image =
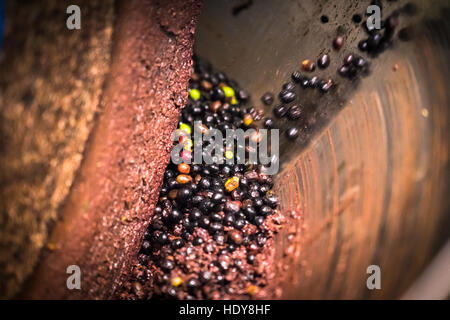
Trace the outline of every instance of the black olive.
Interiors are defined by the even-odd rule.
[[[344,65],[350,65],[352,62],[354,58],[355,57],[351,54],[347,54],[344,58]]]
[[[223,218],[219,213],[215,212],[210,215],[212,221],[219,222],[220,222],[224,219]]]
[[[203,239],[199,237],[195,237],[193,240],[193,242],[192,242],[194,246],[196,246],[200,245],[204,243],[204,240]]]
[[[256,216],[254,219],[253,223],[257,226],[259,226],[263,224],[265,219],[263,218],[265,217],[260,216]]]
[[[310,79],[307,77],[303,77],[300,82],[300,84],[302,88],[306,88],[310,87]]]
[[[234,201],[227,201],[225,204],[225,210],[227,213],[231,213],[235,214],[236,213],[240,210],[240,206],[239,206],[238,202]]]
[[[354,66],[360,69],[365,67],[367,63],[366,60],[361,57],[357,56],[355,57],[354,58],[352,62]]]
[[[225,225],[230,226],[234,224],[235,220],[235,218],[233,214],[227,214],[226,216],[225,214],[224,223]]]
[[[148,241],[144,241],[142,244],[141,249],[142,253],[143,253],[147,255],[149,255],[151,252],[151,243]]]
[[[170,270],[174,269],[175,265],[175,264],[172,260],[168,259],[164,259],[161,264],[161,266],[163,269]]]
[[[221,171],[222,174],[226,176],[229,176],[231,172],[231,167],[228,165],[224,165]]]
[[[178,183],[175,178],[171,178],[167,181],[166,185],[167,183],[167,188],[172,189],[176,188],[178,185]]]
[[[210,223],[211,223],[209,218],[210,217],[204,216],[200,219],[199,223],[199,227],[200,226],[206,229],[209,228]]]
[[[279,105],[273,109],[273,112],[276,117],[281,118],[285,116],[287,112],[287,107],[284,105]]]
[[[368,47],[369,51],[373,51],[377,49],[382,39],[382,37],[380,33],[375,33],[371,35],[370,35],[367,41],[368,45]]]
[[[184,217],[181,222],[183,226],[186,231],[192,232],[194,229],[198,224],[198,222],[197,221],[193,221],[188,218],[189,217]]]
[[[156,239],[159,244],[163,245],[169,242],[169,239],[167,233],[163,232],[161,232],[157,237],[157,239]]]
[[[208,213],[214,206],[214,204],[211,200],[207,199],[204,199],[200,204],[198,208],[204,213]]]
[[[325,93],[329,91],[333,85],[333,81],[330,79],[326,80],[323,80],[319,82],[319,87],[321,91]]]
[[[241,229],[245,226],[246,223],[244,219],[240,218],[236,220],[233,225],[236,229],[240,230]]]
[[[268,194],[270,195],[266,195],[266,197],[264,199],[265,203],[271,207],[273,209],[277,207],[279,200],[277,195],[273,194]]]
[[[220,192],[217,192],[213,194],[212,198],[211,198],[214,203],[218,203],[222,201],[224,198],[224,194]]]
[[[223,229],[223,225],[221,223],[217,222],[211,222],[209,226],[209,230],[213,232],[222,231]]]
[[[319,68],[324,69],[328,67],[330,63],[330,59],[329,55],[325,54],[318,59],[317,64]]]
[[[199,273],[199,279],[202,283],[206,283],[210,281],[212,278],[212,273],[208,271],[203,271]]]
[[[300,118],[301,116],[301,110],[299,106],[297,105],[293,105],[289,108],[288,113],[288,118],[291,120],[296,120]]]
[[[184,202],[191,197],[192,193],[190,188],[188,187],[183,187],[179,189],[178,188],[177,197],[177,201],[182,202]]]
[[[285,90],[289,91],[293,91],[295,88],[296,87],[294,83],[290,82],[286,82],[288,83],[284,83],[282,87]]]
[[[171,222],[175,223],[181,220],[182,216],[182,213],[178,210],[177,209],[173,209],[170,213],[169,216],[169,220],[170,218]]]
[[[187,287],[191,290],[197,289],[200,285],[200,284],[199,280],[195,278],[192,278],[187,281]]]
[[[291,77],[294,82],[299,83],[302,79],[303,78],[301,73],[298,71],[296,71],[292,73]]]
[[[270,92],[266,92],[261,98],[261,100],[264,104],[268,106],[271,105],[274,101],[274,95],[271,93]]]
[[[263,199],[259,198],[255,199],[254,198],[253,203],[254,207],[258,209],[264,205],[264,203]]]
[[[368,49],[368,44],[366,40],[361,40],[358,44],[358,48],[362,51],[367,51]]]
[[[267,216],[273,214],[273,209],[271,207],[267,206],[264,206],[260,208],[260,213],[265,216]]]
[[[171,248],[175,250],[180,248],[184,246],[184,241],[182,239],[178,238],[176,239],[174,239],[171,243]]]
[[[171,170],[166,170],[164,174],[164,179],[166,180],[170,180],[168,179],[173,178],[175,177],[175,173]]]
[[[286,133],[286,137],[292,140],[297,138],[299,133],[299,132],[298,128],[294,127],[290,127],[292,128],[287,129]]]
[[[225,242],[225,238],[223,234],[224,233],[218,232],[216,232],[213,236],[213,240],[219,245],[223,245]]]
[[[212,98],[215,100],[223,100],[225,99],[225,95],[222,89],[215,87],[212,91]]]
[[[308,83],[308,87],[312,88],[316,88],[317,87],[319,82],[319,78],[317,76],[313,76],[309,81]]]
[[[191,200],[192,204],[197,205],[201,203],[204,199],[204,197],[200,195],[195,195]]]
[[[161,230],[164,226],[164,225],[161,219],[157,218],[154,218],[152,221],[151,225],[154,230]]]
[[[272,129],[274,126],[274,120],[271,118],[265,118],[263,122],[263,124],[264,128],[268,129]]]
[[[293,101],[296,97],[296,96],[295,92],[287,90],[282,90],[279,94],[279,96],[280,100],[284,102],[284,103],[288,103]]]

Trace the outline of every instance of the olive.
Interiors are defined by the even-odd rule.
[[[259,226],[263,224],[265,219],[263,218],[265,217],[260,216],[256,216],[254,219],[254,224],[257,226]]]
[[[292,140],[297,138],[299,134],[298,128],[294,127],[292,127],[288,129],[287,128],[286,135],[287,138]]]
[[[171,243],[171,248],[175,250],[180,248],[184,246],[184,241],[182,239],[178,238],[176,239],[174,239]]]
[[[274,126],[274,120],[271,118],[265,118],[263,122],[263,124],[264,128],[268,129],[272,129]]]
[[[142,244],[141,248],[141,252],[147,255],[149,255],[151,252],[151,243],[148,241],[144,241]]]
[[[273,112],[276,117],[281,118],[285,116],[287,112],[287,107],[284,105],[279,105],[273,109]]]
[[[264,102],[262,103],[268,106],[272,104],[274,101],[274,97],[272,93],[268,92],[267,92],[261,97],[261,101]]]
[[[289,109],[287,114],[289,119],[292,120],[296,120],[300,118],[301,114],[301,110],[299,106],[297,105],[292,105]]]
[[[175,265],[175,264],[172,260],[168,259],[164,259],[161,264],[161,266],[163,269],[170,270],[174,269]]]
[[[318,59],[317,64],[319,68],[324,69],[328,67],[330,63],[330,59],[329,55],[325,54]]]
[[[179,189],[178,188],[177,197],[177,201],[181,202],[185,202],[190,196],[191,198],[192,193],[190,188],[188,187],[183,187]]]
[[[303,78],[300,72],[298,71],[296,71],[292,73],[291,77],[294,82],[299,83],[302,79]]]
[[[192,242],[194,246],[196,246],[200,245],[204,243],[204,240],[203,239],[199,237],[195,237],[193,240],[193,242]]]

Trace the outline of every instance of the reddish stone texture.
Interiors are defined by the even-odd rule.
[[[187,99],[187,85],[191,74],[193,37],[196,21],[202,6],[198,0],[180,1],[143,1],[135,0],[121,3],[117,8],[117,22],[114,32],[111,70],[107,78],[101,103],[102,110],[90,139],[81,168],[70,194],[61,212],[61,219],[54,227],[50,240],[56,249],[44,254],[38,267],[22,293],[22,298],[57,299],[99,299],[117,298],[128,280],[140,247],[140,242],[149,222],[158,194],[164,170],[169,160],[171,147],[170,134],[175,129],[180,111]],[[73,264],[81,266],[81,290],[68,290],[66,286],[66,267]]]

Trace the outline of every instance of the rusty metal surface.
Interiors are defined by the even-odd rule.
[[[400,19],[402,26],[414,26],[416,34],[412,42],[402,43],[397,40],[394,48],[373,61],[373,74],[357,85],[340,80],[337,89],[326,98],[309,92],[299,95],[297,102],[305,107],[307,119],[303,134],[294,146],[283,140],[280,147],[284,161],[282,172],[276,179],[283,209],[299,209],[302,213],[302,223],[297,226],[298,238],[293,245],[286,241],[290,228],[279,236],[277,254],[288,267],[284,290],[284,298],[398,298],[414,280],[443,242],[449,237],[450,223],[448,194],[450,177],[448,160],[450,87],[447,78],[450,71],[448,5],[446,1],[418,1],[420,15]],[[334,72],[345,53],[357,51],[356,45],[363,35],[361,28],[353,25],[350,19],[354,13],[363,13],[367,1],[312,2],[298,1],[255,1],[253,6],[235,17],[230,14],[233,3],[206,4],[199,26],[196,45],[197,53],[228,73],[253,93],[255,105],[261,107],[259,97],[266,91],[276,92],[305,58],[316,59],[321,53],[331,51],[331,43],[340,25],[346,37],[346,43],[340,53],[332,52],[332,65],[326,70],[318,73],[339,79]],[[379,265],[382,273],[382,290],[369,291],[366,286],[366,268],[373,264]],[[397,1],[384,6],[388,12],[406,3]],[[330,16],[330,23],[324,26],[319,20],[321,13]],[[285,129],[287,122],[278,122]]]

